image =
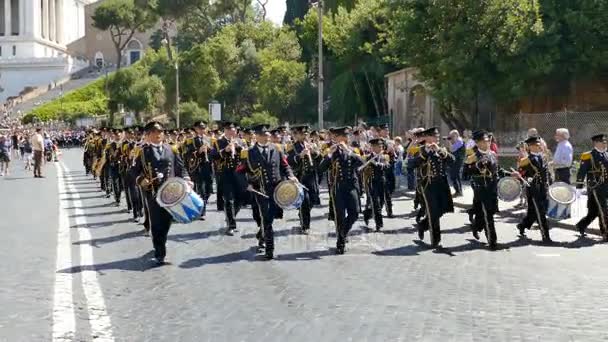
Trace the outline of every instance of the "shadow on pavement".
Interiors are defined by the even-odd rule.
[[[100,247],[100,245],[106,244],[123,240],[140,237],[144,237],[142,230],[138,231],[132,231],[118,235],[101,238],[97,238],[89,240],[83,240],[74,242],[73,245],[79,245],[88,244],[95,247]]]
[[[105,212],[95,213],[87,213],[80,215],[72,215],[68,216],[71,218],[82,217],[99,217],[104,216],[121,214],[125,214],[127,212],[123,209],[119,210],[117,210]]]
[[[86,206],[73,207],[69,207],[63,208],[67,210],[80,209],[94,209],[98,208],[115,207],[115,204],[110,202],[110,203],[94,205]]]
[[[95,199],[104,198],[107,196],[104,194],[99,194],[101,195],[91,196],[87,196],[69,197],[63,198],[60,200],[67,201],[71,201],[84,200]]]
[[[59,273],[80,273],[84,271],[94,271],[104,273],[101,271],[113,270],[136,271],[142,272],[155,267],[154,262],[150,260],[154,255],[154,251],[150,251],[141,256],[133,258],[92,265],[73,266],[73,267],[56,271]]]
[[[240,261],[256,261],[256,247],[252,247],[245,250],[221,255],[201,258],[196,258],[185,261],[180,264],[178,267],[188,269],[193,268],[197,268],[202,267],[206,265],[221,264],[232,263]]]
[[[130,219],[123,219],[121,220],[110,221],[102,222],[90,223],[73,225],[69,228],[99,228],[111,226],[123,223],[128,223],[133,221]]]

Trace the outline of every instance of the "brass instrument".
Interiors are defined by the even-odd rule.
[[[384,155],[379,153],[375,156],[371,158],[358,168],[357,171],[360,172],[364,169],[371,163],[375,161],[380,157]]]

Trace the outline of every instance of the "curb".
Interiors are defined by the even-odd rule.
[[[551,228],[559,228],[574,231],[578,233],[578,230],[574,224],[567,223],[548,219]],[[396,196],[402,197],[406,197],[412,199],[414,198],[414,195],[410,193],[405,190],[399,189],[394,192]],[[590,227],[586,229],[587,234],[591,234],[602,237],[600,229],[595,228],[590,228]],[[497,215],[501,217],[518,217],[518,215],[511,214],[509,211],[500,211]],[[463,209],[469,209],[473,205],[461,203],[454,201],[454,206]]]

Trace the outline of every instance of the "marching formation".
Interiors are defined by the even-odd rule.
[[[240,128],[232,122],[220,122],[209,128],[203,121],[181,131],[164,130],[162,123],[153,121],[142,127],[89,130],[84,145],[84,165],[87,173],[99,180],[100,188],[119,205],[124,195],[127,208],[135,222],[143,221],[145,235],[152,235],[156,263],[165,264],[167,235],[173,222],[185,223],[206,219],[209,197],[215,192],[217,196],[217,210],[225,215],[226,235],[232,235],[238,230],[236,218],[241,208],[250,206],[258,229],[258,251],[263,252],[266,259],[274,258],[274,241],[273,220],[283,218],[283,210],[298,210],[301,233],[306,234],[311,230],[311,209],[321,204],[319,185],[326,182],[329,194],[328,219],[336,223],[336,254],[344,254],[349,232],[362,214],[366,227],[372,219],[376,230],[383,229],[383,209],[389,218],[393,217],[392,196],[396,188],[395,167],[399,163],[400,139],[390,140],[388,125],[381,126],[376,136],[362,137],[350,127],[338,127],[314,132],[308,125],[272,128],[263,124],[248,128]],[[553,181],[541,137],[531,136],[522,143],[516,169],[507,170],[499,166],[498,159],[490,144],[490,133],[481,130],[473,133],[474,146],[465,149],[463,175],[470,182],[474,195],[472,206],[468,211],[472,233],[477,240],[483,231],[491,249],[496,249],[498,238],[494,222],[499,200],[511,201],[523,198],[527,204],[527,214],[516,227],[522,236],[535,222],[539,225],[543,242],[551,243],[549,218],[563,219],[568,216],[568,204],[576,198],[578,191],[566,183]],[[441,217],[455,210],[452,197],[462,195],[459,177],[450,172],[450,165],[462,157],[440,144],[439,128],[415,129],[404,151],[407,156],[405,168],[414,170],[415,180],[414,212],[420,240],[428,233],[433,248],[441,244]],[[607,134],[592,136],[593,150],[582,154],[576,185],[580,189],[587,185],[589,214],[576,225],[582,235],[593,220],[598,218],[604,240],[608,240],[607,214],[608,174]],[[451,195],[450,179],[457,192]]]

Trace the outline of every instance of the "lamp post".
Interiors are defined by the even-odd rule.
[[[323,97],[324,87],[323,64],[323,4],[323,0],[317,0],[318,16],[318,122],[319,130],[323,129],[324,120],[323,115]]]
[[[175,66],[175,71],[176,85],[175,83],[176,91],[175,97],[176,105],[175,109],[176,119],[176,126],[179,130],[180,126],[180,96],[179,79],[179,75],[178,52],[178,48],[176,44],[175,47],[175,63],[174,68]],[[163,45],[167,45],[169,41],[165,38],[163,38],[161,42]],[[172,47],[168,46],[167,48],[169,49]]]

